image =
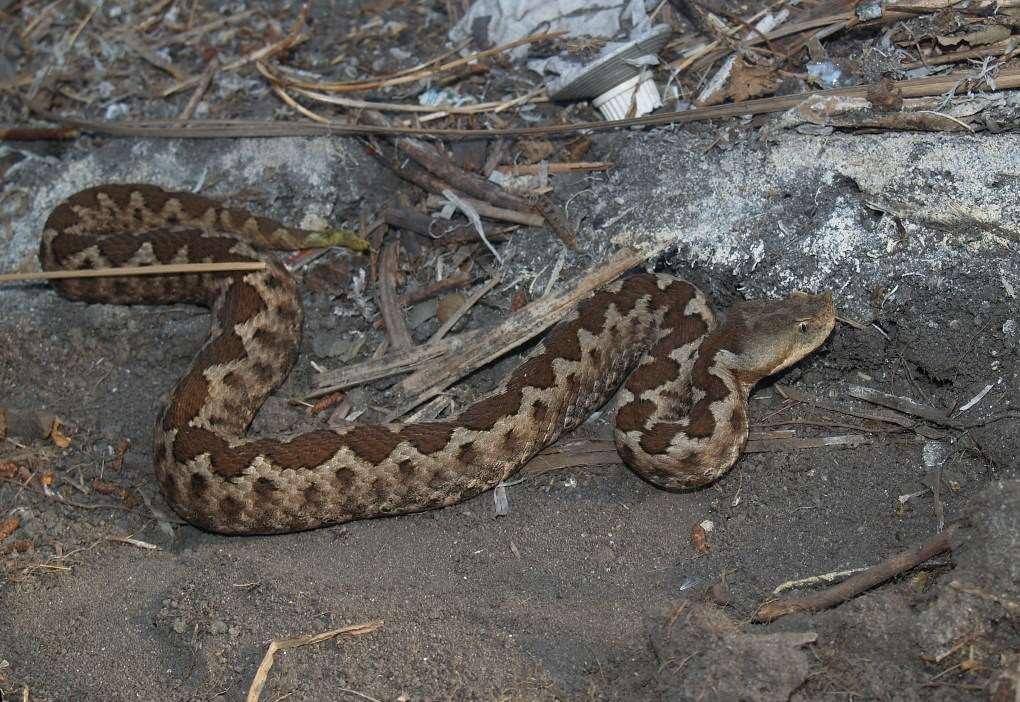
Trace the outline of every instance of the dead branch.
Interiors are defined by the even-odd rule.
[[[938,555],[950,551],[954,546],[953,540],[959,528],[959,524],[953,524],[921,545],[892,557],[834,586],[813,594],[804,596],[783,598],[767,602],[761,606],[753,616],[753,621],[767,623],[792,613],[804,611],[809,612],[830,608],[848,600],[892,578],[897,576]]]
[[[403,296],[402,300],[402,304],[409,305],[424,301],[450,290],[468,285],[472,282],[473,278],[470,274],[461,272],[455,272],[434,283],[407,291]]]
[[[488,180],[459,168],[432,146],[412,137],[401,137],[394,141],[397,148],[431,173],[449,183],[454,189],[480,199],[495,206],[530,213],[533,209],[525,199],[507,191]],[[366,111],[360,115],[362,120],[376,126],[389,126],[389,122],[377,112]]]

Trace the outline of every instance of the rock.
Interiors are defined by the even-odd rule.
[[[33,168],[17,168],[7,173],[5,186],[21,188],[32,194],[31,216],[18,218],[13,225],[13,235],[8,245],[0,250],[0,269],[11,270],[34,259],[42,224],[52,207],[78,190],[104,182],[145,182],[176,190],[190,190],[203,179],[203,174],[217,186],[202,193],[214,197],[254,191],[265,197],[265,202],[252,202],[251,210],[295,226],[310,215],[336,226],[355,216],[358,208],[379,209],[399,183],[393,174],[373,160],[355,140],[284,138],[278,139],[170,140],[110,140],[98,146],[90,142],[75,144],[64,159],[33,159]],[[290,188],[277,183],[294,183]],[[241,199],[232,204],[246,205]]]
[[[960,531],[961,544],[953,550],[957,568],[942,579],[946,581],[936,601],[919,616],[917,640],[927,655],[936,657],[952,647],[964,636],[976,631],[989,631],[1003,615],[1020,619],[1020,480],[992,482],[971,504],[971,527]]]
[[[662,613],[652,633],[652,645],[659,662],[656,682],[663,699],[716,701],[743,700],[786,702],[794,690],[801,686],[808,677],[810,668],[808,657],[802,648],[817,638],[815,632],[743,633],[740,624],[716,607],[691,600],[683,600]]]

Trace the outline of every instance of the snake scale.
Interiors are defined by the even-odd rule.
[[[496,389],[449,420],[419,423],[364,425],[285,436],[247,437],[247,428],[264,400],[286,378],[296,358],[303,315],[296,281],[268,249],[291,247],[302,232],[191,193],[169,192],[147,184],[108,185],[82,190],[57,206],[48,218],[40,246],[40,260],[46,271],[193,262],[264,261],[267,268],[251,272],[54,280],[56,291],[67,299],[118,304],[189,302],[212,308],[209,337],[160,410],[154,429],[154,471],[167,502],[185,519],[201,528],[220,533],[275,533],[301,530],[363,518],[409,513],[454,504],[495,486],[563,433],[575,427],[619,391],[615,438],[622,459],[645,480],[665,489],[688,489],[712,483],[736,461],[748,436],[747,398],[755,382],[802,359],[824,341],[834,326],[832,296],[795,293],[781,300],[737,303],[720,325],[703,293],[689,283],[664,275],[637,273],[597,291],[548,332],[524,360]]]

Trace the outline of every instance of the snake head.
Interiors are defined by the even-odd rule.
[[[795,292],[780,300],[759,300],[736,303],[727,314],[726,327],[730,329],[742,378],[751,384],[764,377],[789,367],[819,347],[834,329],[835,311],[830,291],[819,294]]]

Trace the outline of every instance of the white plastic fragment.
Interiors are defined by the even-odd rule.
[[[883,0],[865,0],[858,3],[856,7],[857,18],[861,21],[867,21],[877,19],[883,16],[884,9],[884,4]]]
[[[489,43],[493,45],[507,43],[544,29],[550,31],[566,31],[568,35],[611,37],[619,33],[623,27],[622,20],[633,13],[634,8],[623,0],[614,0],[595,2],[587,0],[495,0],[476,0],[458,23],[449,30],[448,37],[455,44],[474,37],[478,31],[484,32]],[[519,47],[510,51],[512,57],[521,57],[527,53],[527,47]]]
[[[496,517],[509,515],[510,509],[508,495],[505,484],[501,482],[495,487],[493,494]]]
[[[809,76],[814,77],[824,88],[832,88],[840,85],[843,78],[843,72],[838,66],[831,61],[810,62],[806,64],[806,70]]]
[[[630,117],[639,117],[649,113],[661,106],[662,102],[656,85],[650,74],[643,73],[615,87],[593,99],[592,104],[602,115],[607,120],[618,120]]]

